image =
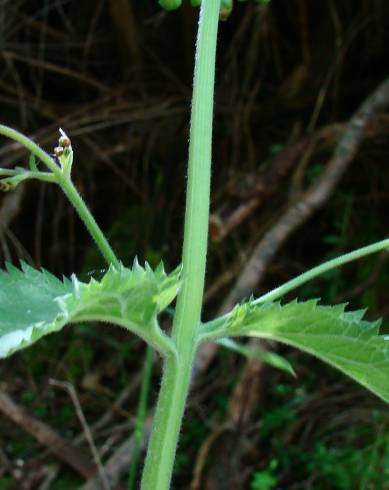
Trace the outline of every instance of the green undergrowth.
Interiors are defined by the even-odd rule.
[[[273,490],[280,488],[331,490],[370,489],[385,490],[389,475],[389,415],[384,406],[345,379],[341,379],[337,372],[323,365],[317,366],[311,359],[296,359],[297,364],[304,373],[304,379],[292,384],[274,373],[269,382],[270,389],[267,393],[265,406],[258,411],[259,436],[260,444],[259,454],[263,454],[262,462],[252,474],[250,489],[255,490]]]

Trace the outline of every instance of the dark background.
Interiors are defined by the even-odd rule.
[[[160,9],[156,1],[100,0],[93,1],[1,0],[0,5],[0,121],[30,135],[49,152],[55,147],[60,126],[70,135],[75,153],[73,179],[122,260],[129,265],[135,255],[155,266],[162,257],[169,271],[180,262],[194,42],[198,10],[186,5],[170,14]],[[211,231],[204,318],[214,315],[234,288],[255,248],[290,207],[304,198],[304,192],[319,183],[352,115],[389,75],[389,4],[384,0],[313,1],[303,0],[274,0],[268,5],[236,2],[231,17],[220,25],[216,80]],[[293,363],[298,379],[220,349],[195,381],[179,447],[174,489],[386,489],[389,476],[389,418],[385,404],[342,375],[295,350],[272,346]],[[41,343],[0,363],[1,390],[68,440],[73,441],[83,432],[69,394],[48,384],[50,378],[72,382],[91,429],[108,412],[110,420],[92,432],[105,462],[132,433],[144,344],[118,329],[91,325],[66,329],[65,333],[45,338]],[[327,259],[388,236],[389,215],[389,115],[382,111],[373,115],[342,178],[314,213],[290,230],[284,242],[272,242],[275,258],[263,260],[265,273],[255,282],[255,293],[262,292]],[[105,266],[83,227],[57,187],[32,182],[0,197],[2,263],[21,259],[59,274],[76,272],[85,280]],[[52,489],[76,489],[85,480],[10,421],[5,413],[0,419],[0,489],[39,489],[45,480]],[[389,263],[385,252],[347,266],[301,288],[299,298],[320,297],[324,303],[349,302],[352,308],[369,307],[368,318],[385,317],[383,328],[389,329]],[[0,167],[27,164],[27,154],[1,137]],[[152,397],[156,396],[160,366],[156,367]],[[85,440],[79,443],[86,456],[91,457]],[[123,403],[114,405],[122,393]]]

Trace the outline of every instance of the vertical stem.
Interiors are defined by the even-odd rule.
[[[178,438],[188,392],[193,361],[197,345],[197,339],[203,295],[208,233],[211,159],[213,102],[216,48],[220,0],[203,0],[201,6],[196,54],[191,121],[185,223],[183,253],[183,285],[177,300],[176,316],[174,320],[172,335],[177,347],[177,355],[166,359],[160,394],[158,402],[142,480],[142,490],[169,490]]]
[[[210,182],[212,142],[212,128],[215,64],[218,21],[220,6],[220,0],[207,0],[202,2],[199,23],[195,67],[190,136],[188,171],[188,177],[183,252],[183,286],[178,298],[177,309],[177,314],[173,328],[173,336],[179,347],[186,346],[191,348],[193,344],[194,330],[199,323],[203,296],[209,220]]]

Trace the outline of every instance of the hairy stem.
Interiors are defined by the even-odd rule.
[[[177,444],[189,386],[193,361],[197,345],[197,339],[203,295],[208,233],[213,104],[215,63],[218,21],[221,0],[203,0],[201,6],[196,54],[189,151],[188,173],[183,254],[183,285],[178,297],[176,315],[173,324],[172,336],[177,348],[177,356],[167,358],[165,362],[163,378],[142,480],[142,490],[169,490]]]
[[[120,266],[119,261],[105,236],[85,203],[70,179],[65,177],[60,177],[59,184],[73,206],[89,232],[95,241],[98,248],[108,264],[112,264],[117,268]]]

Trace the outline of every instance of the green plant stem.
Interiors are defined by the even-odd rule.
[[[254,301],[254,304],[263,303],[269,301],[273,301],[280,298],[290,291],[315,278],[331,270],[339,267],[347,263],[377,252],[386,249],[389,251],[389,239],[385,239],[380,241],[353,251],[342,255],[317,266],[263,295]]]
[[[45,151],[38,145],[30,139],[24,135],[10,127],[4,125],[0,125],[0,134],[20,143],[24,147],[31,151],[31,153],[40,159],[53,173],[57,178],[60,178],[62,174],[61,170],[49,154]]]
[[[201,7],[197,42],[192,106],[185,221],[183,253],[183,284],[177,300],[176,315],[173,324],[172,337],[177,347],[177,356],[171,356],[166,359],[159,398],[143,474],[141,490],[169,490],[179,433],[189,387],[193,361],[197,345],[197,338],[200,322],[204,283],[208,233],[213,105],[216,48],[220,0],[203,0]]]
[[[146,417],[147,407],[153,369],[154,359],[154,353],[152,348],[148,345],[146,351],[142,376],[142,382],[137,411],[134,433],[134,444],[129,472],[128,483],[128,490],[133,490],[135,485],[141,450],[141,445],[143,437],[145,417]]]
[[[19,172],[15,170],[5,169],[0,168],[0,176],[5,176],[5,178],[0,181],[3,182],[13,182],[18,184],[25,180],[34,179],[39,180],[50,183],[57,183],[56,177],[50,172],[33,171],[29,171]]]
[[[58,183],[79,215],[91,235],[95,241],[97,246],[108,264],[113,264],[117,269],[120,265],[119,261],[108,242],[106,238],[80,195],[68,175],[65,175],[49,154],[38,145],[27,137],[15,130],[4,125],[0,125],[0,133],[7,137],[16,141],[29,150],[45,164],[54,175],[56,183]],[[49,180],[45,178],[40,180]]]
[[[119,268],[120,263],[104,234],[98,225],[96,221],[72,182],[69,178],[62,176],[58,183],[70,201],[89,232],[95,241],[97,246],[108,264],[113,264],[114,267]]]

